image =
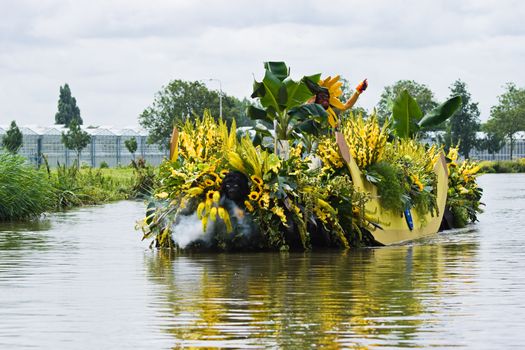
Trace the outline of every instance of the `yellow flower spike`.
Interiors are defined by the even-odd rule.
[[[212,221],[216,221],[217,209],[216,207],[212,207],[210,211],[210,212],[209,216]]]
[[[205,208],[205,202],[201,202],[201,204],[200,202],[197,208],[197,215],[199,219],[203,219],[202,218],[203,215],[202,215]]]
[[[226,228],[228,233],[232,232],[233,230],[230,218],[228,214],[226,212],[226,215],[223,221],[225,222]]]
[[[223,208],[225,207],[218,207],[218,211],[217,211],[220,218],[224,220],[224,218],[227,213],[225,209]]]
[[[203,193],[203,189],[199,187],[193,187],[188,190],[187,189],[187,193],[190,197],[194,197],[198,196]]]
[[[203,232],[206,232],[207,226],[208,218],[209,217],[205,216],[203,218],[202,216],[202,220],[201,218]]]
[[[205,206],[206,212],[209,212],[213,204],[213,200],[211,199],[207,199],[205,203]]]
[[[166,192],[159,192],[161,193],[157,193],[155,196],[160,199],[166,199],[168,197],[168,193]]]
[[[216,191],[213,193],[213,197],[212,198],[214,203],[218,203],[220,199],[220,195],[221,196],[219,191]]]
[[[227,157],[228,161],[233,168],[243,173],[247,173],[242,159],[238,153],[231,151],[232,152],[228,152]]]

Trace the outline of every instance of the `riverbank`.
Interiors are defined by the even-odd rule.
[[[134,166],[118,168],[82,168],[61,166],[50,170],[44,167],[37,169],[27,163],[26,159],[20,156],[9,154],[0,154],[0,221],[25,220],[37,217],[43,213],[62,210],[87,205],[102,204],[125,199],[130,199],[148,195],[155,175],[154,168],[137,161]]]
[[[480,173],[525,173],[525,158],[520,159],[501,161],[484,161],[480,162]]]

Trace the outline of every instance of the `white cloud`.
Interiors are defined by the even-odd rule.
[[[502,85],[509,80],[525,86],[525,76],[520,72],[525,56],[525,27],[520,23],[525,14],[525,5],[519,1],[362,1],[267,1],[256,4],[242,0],[230,1],[35,1],[0,3],[0,124],[15,118],[21,124],[35,123],[48,124],[53,123],[60,85],[69,82],[86,124],[105,124],[126,125],[137,123],[137,117],[151,102],[156,91],[173,79],[220,79],[224,92],[241,97],[250,95],[253,74],[259,79],[262,74],[262,62],[268,60],[286,60],[295,76],[320,72],[328,74],[340,73],[355,83],[365,77],[369,77],[370,87],[359,103],[369,108],[376,104],[383,87],[400,79],[413,79],[428,85],[439,98],[445,98],[452,82],[459,77],[467,82],[475,101],[479,101],[484,119],[502,91]],[[210,88],[217,88],[216,82],[209,82]]]

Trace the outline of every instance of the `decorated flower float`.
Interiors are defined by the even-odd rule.
[[[271,249],[276,250],[371,246],[397,243],[437,233],[440,228],[461,227],[475,220],[480,208],[481,191],[475,180],[479,166],[469,161],[458,163],[457,148],[450,148],[446,156],[442,147],[424,145],[418,141],[419,134],[429,127],[445,121],[462,104],[459,96],[448,100],[424,116],[416,102],[405,90],[394,102],[391,118],[380,124],[374,112],[366,118],[352,113],[351,108],[368,86],[365,78],[346,102],[340,101],[342,83],[338,76],[322,78],[320,74],[304,77],[296,81],[291,78],[289,69],[284,62],[266,62],[263,80],[255,81],[252,95],[259,103],[248,108],[248,116],[257,121],[253,129],[237,128],[207,114],[174,127],[169,158],[160,165],[159,182],[152,200],[148,203],[145,218],[138,223],[146,239],[151,239],[154,246],[191,250]]]

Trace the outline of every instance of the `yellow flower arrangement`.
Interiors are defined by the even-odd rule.
[[[380,128],[375,112],[369,118],[365,120],[360,116],[355,116],[351,115],[342,125],[342,131],[350,149],[351,154],[360,168],[364,169],[371,164],[382,161],[388,137],[388,124],[387,122]]]

